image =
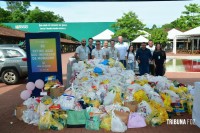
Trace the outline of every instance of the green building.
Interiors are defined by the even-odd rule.
[[[95,36],[107,29],[114,31],[114,29],[110,26],[115,23],[113,22],[71,22],[67,23],[2,23],[5,25],[11,27],[11,28],[28,32],[60,32],[65,34],[73,38],[74,38],[74,40],[80,41],[84,38],[87,39]]]

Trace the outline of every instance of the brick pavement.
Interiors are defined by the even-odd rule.
[[[19,85],[8,86],[2,83],[0,83],[0,133],[37,133],[42,132],[37,129],[39,128],[32,125],[29,125],[21,121],[18,120],[13,116],[15,107],[23,102],[20,98],[19,96],[21,91],[25,89],[25,84],[27,83],[22,81]],[[161,133],[159,132],[166,133],[170,132],[185,133],[191,132],[194,133],[199,133],[200,129],[196,126],[192,125],[178,125],[176,126],[172,125],[168,125],[165,123],[160,126],[156,127],[154,127],[148,126],[144,128],[138,129],[128,129],[127,132],[134,133],[147,133],[145,132],[154,133]],[[171,79],[175,79],[183,83],[191,84],[196,81],[200,81],[199,79],[200,75],[199,73],[166,73],[166,75],[165,76]],[[63,75],[64,83],[66,83],[66,67],[69,56],[70,58],[73,54],[74,53],[70,53],[68,54],[64,54],[62,55],[62,59]],[[81,133],[96,132],[94,131],[89,131],[85,129],[70,129],[66,128],[58,133]],[[183,116],[173,117],[174,119],[178,118],[185,119],[191,119],[191,115],[185,115]],[[51,130],[46,130],[48,131],[43,131],[43,133],[47,133],[56,132]],[[106,132],[102,130],[101,130],[98,132]],[[10,122],[14,122],[11,125]]]

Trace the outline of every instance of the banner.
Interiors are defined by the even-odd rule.
[[[63,83],[62,76],[62,70],[61,57],[60,38],[60,33],[58,32],[48,32],[50,33],[44,32],[46,33],[27,33],[25,34],[26,40],[27,60],[29,61],[27,62],[28,68],[28,81],[30,82],[34,82],[38,79],[42,79],[44,82],[45,78],[45,77],[55,75],[60,82]],[[39,96],[41,91],[40,89],[35,89],[32,94],[32,96]]]

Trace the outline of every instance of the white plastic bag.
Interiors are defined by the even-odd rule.
[[[196,125],[200,128],[200,103],[199,105],[200,97],[200,82],[195,82],[195,90],[194,97],[193,106],[192,117]]]
[[[152,113],[152,110],[150,106],[146,101],[143,101],[138,104],[137,112],[141,114],[142,116],[146,118],[146,117]]]
[[[166,93],[169,94],[172,101],[172,103],[176,103],[180,102],[180,98],[174,91],[170,90],[163,90],[162,93]]]
[[[38,106],[37,107],[37,113],[41,115],[44,115],[45,111],[50,109],[48,108],[54,104],[52,103],[48,105],[46,105],[41,102],[40,102]]]
[[[123,121],[122,123],[122,120],[118,117],[115,115],[114,111],[112,111],[111,127],[111,131],[114,132],[125,132],[127,129],[127,127]]]
[[[111,92],[108,92],[106,96],[105,95],[103,104],[105,105],[109,105],[113,103],[114,101],[114,100],[116,93],[113,92],[113,91],[109,91]]]
[[[164,106],[163,100],[162,100],[161,96],[157,93],[153,91],[151,91],[147,93],[148,96],[150,100],[153,100],[158,103],[162,106]]]
[[[64,110],[73,109],[75,105],[75,97],[73,96],[67,95],[63,95],[59,97],[57,102],[55,103],[60,104],[62,110]]]
[[[28,109],[36,109],[38,105],[38,103],[35,98],[29,97],[31,98],[29,98],[23,102],[23,105],[26,105]]]
[[[26,109],[28,110],[23,111],[22,120],[26,123],[35,125],[39,125],[38,124],[40,118],[39,114],[35,112],[35,111],[31,109]]]

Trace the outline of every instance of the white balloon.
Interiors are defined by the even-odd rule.
[[[32,90],[31,91],[35,89],[35,84],[32,82],[28,82],[26,85],[26,89],[28,90]]]
[[[40,79],[39,79],[35,81],[35,86],[39,89],[43,89],[44,85],[44,81]]]

